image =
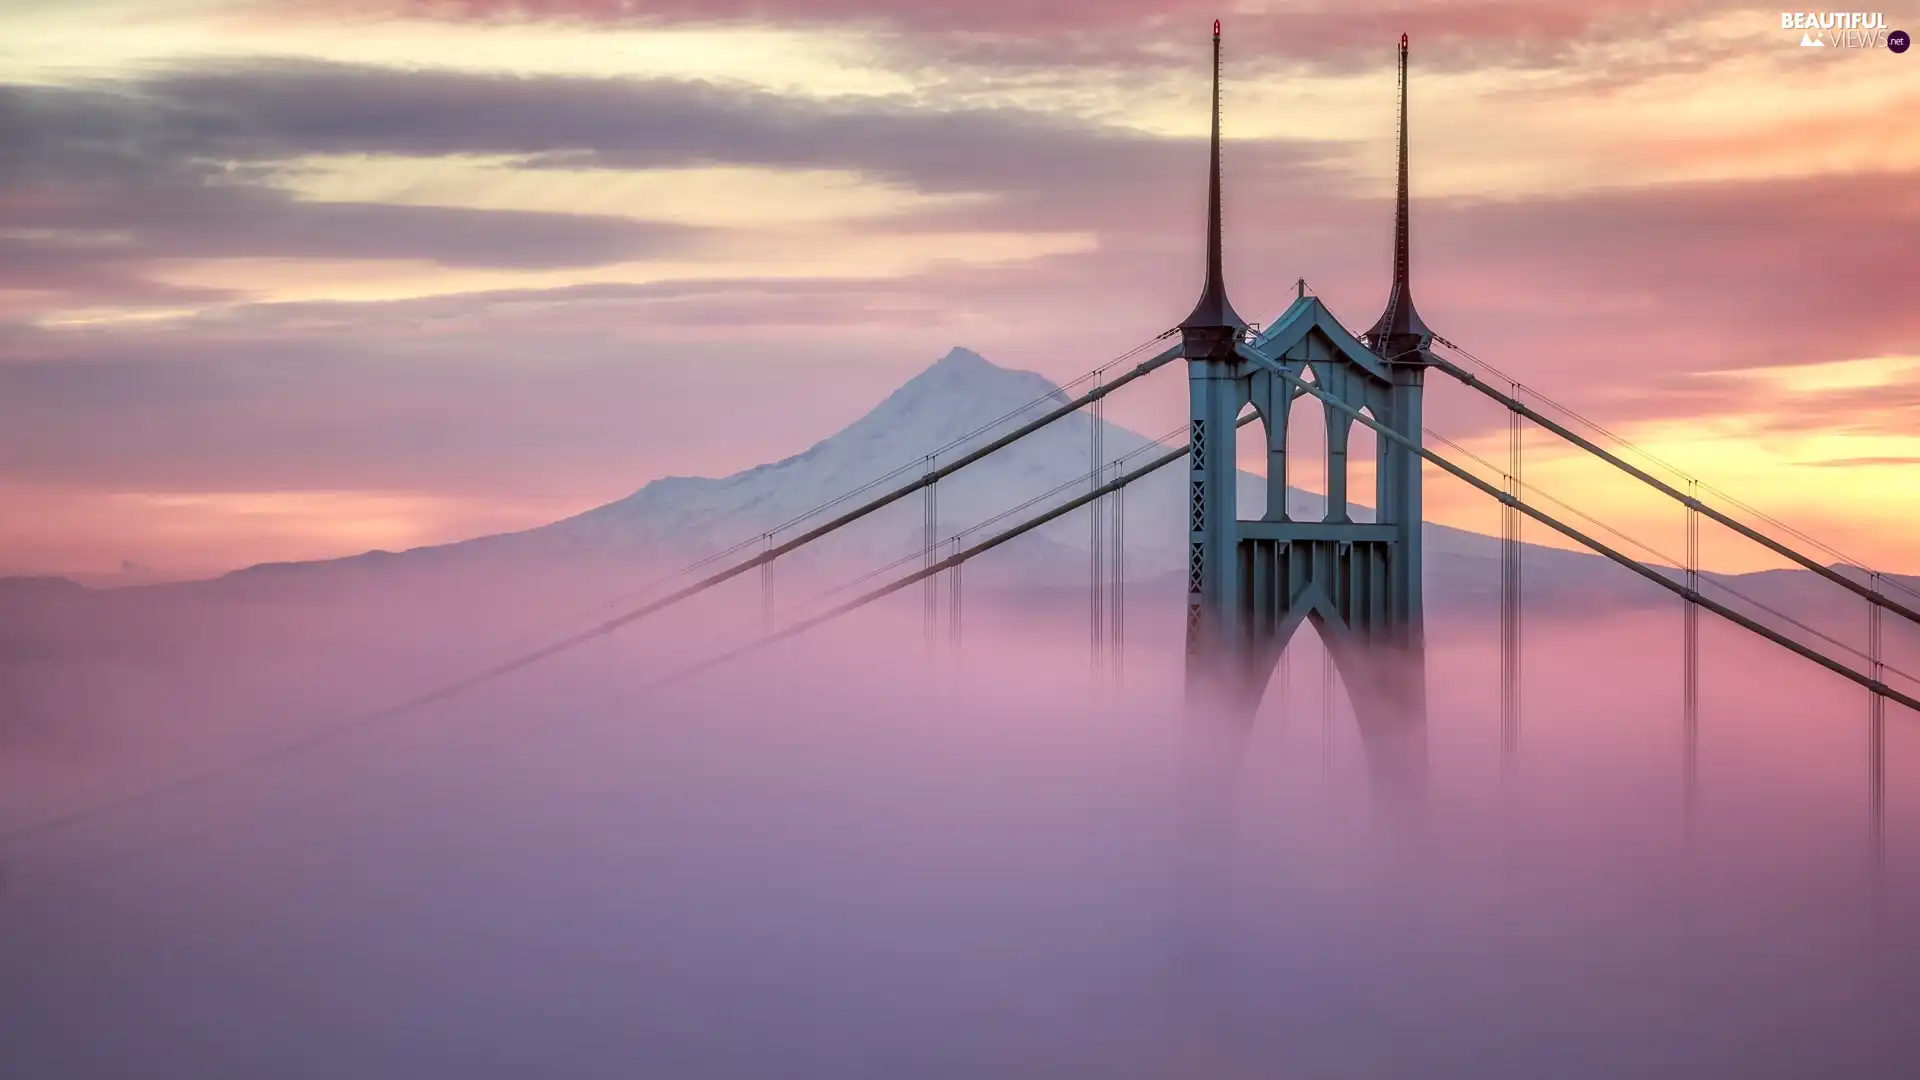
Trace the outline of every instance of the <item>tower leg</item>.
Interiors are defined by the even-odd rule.
[[[1417,816],[1426,800],[1428,756],[1426,675],[1422,643],[1391,645],[1376,644],[1315,618],[1316,627],[1352,704],[1377,801],[1394,816]],[[1187,659],[1190,737],[1200,741],[1217,760],[1205,784],[1235,786],[1258,708],[1299,619],[1280,620],[1270,637],[1253,630],[1238,649],[1190,652]]]
[[[1233,649],[1211,649],[1187,654],[1188,698],[1182,783],[1187,827],[1186,844],[1191,856],[1203,861],[1196,869],[1214,875],[1224,874],[1238,830],[1239,793],[1256,714],[1278,652],[1261,650],[1258,643],[1241,639]]]
[[[1181,740],[1179,791],[1179,828],[1175,888],[1180,929],[1183,1008],[1216,997],[1225,985],[1236,949],[1232,938],[1234,870],[1242,832],[1241,789],[1257,699],[1237,683],[1245,668],[1214,651],[1188,655],[1188,713]],[[1206,1017],[1204,1008],[1193,1019]]]
[[[1328,647],[1352,703],[1378,805],[1396,818],[1418,817],[1425,804],[1427,792],[1427,711],[1424,649],[1417,645],[1376,645],[1361,641],[1349,634],[1327,633]]]

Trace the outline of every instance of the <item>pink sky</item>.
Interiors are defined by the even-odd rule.
[[[296,5],[227,0],[25,0],[0,13],[0,123],[10,130],[0,206],[0,571],[102,574],[129,560],[171,575],[433,542],[540,523],[620,496],[665,473],[719,474],[792,452],[838,428],[956,343],[1064,381],[1166,328],[1198,288],[1207,24],[1226,21],[1227,260],[1236,306],[1267,321],[1303,275],[1351,326],[1370,322],[1386,291],[1395,39],[1413,34],[1414,262],[1423,314],[1440,332],[1709,480],[1884,568],[1920,572],[1920,309],[1912,301],[1920,276],[1920,53],[1801,46],[1773,9],[1711,2],[1198,4],[1071,0],[1013,3],[368,0]],[[1541,442],[1530,474],[1648,528],[1678,529],[1673,510],[1633,500]],[[1428,407],[1437,429],[1489,453],[1505,446],[1500,417],[1456,388],[1437,388]],[[1182,416],[1185,396],[1169,382],[1110,407],[1109,417],[1155,434]],[[1462,488],[1434,485],[1433,516],[1490,529],[1493,516]]]

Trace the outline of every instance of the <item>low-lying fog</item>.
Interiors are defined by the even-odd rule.
[[[1345,695],[1324,727],[1319,646],[1306,634],[1263,705],[1239,778],[1235,815],[1196,833],[1180,704],[1178,610],[1150,597],[1132,604],[1124,684],[1090,691],[1085,608],[968,600],[961,653],[927,649],[919,590],[693,680],[650,688],[659,675],[758,630],[757,583],[739,582],[731,596],[657,618],[419,712],[315,739],[373,708],[592,620],[580,604],[413,598],[295,613],[268,602],[171,614],[9,657],[0,696],[0,908],[0,1075],[12,1080],[93,1078],[890,1077],[1910,1076],[1920,1072],[1920,1031],[1909,1021],[1920,983],[1920,717],[1890,704],[1886,872],[1870,873],[1865,693],[1736,629],[1705,621],[1697,813],[1682,814],[1679,612],[1530,617],[1520,753],[1502,763],[1495,624],[1481,617],[1435,615],[1430,626],[1430,790],[1419,822],[1378,811]],[[16,829],[185,777],[195,780],[42,833]]]

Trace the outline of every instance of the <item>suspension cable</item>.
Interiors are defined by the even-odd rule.
[[[202,787],[239,772],[288,760],[354,733],[406,715],[542,661],[608,634],[708,587],[748,571],[862,517],[1008,445],[1169,362],[1179,354],[1177,349],[1164,351],[1095,390],[1063,404],[1042,417],[914,481],[803,534],[676,593],[395,704],[314,730],[259,752],[190,773],[117,798],[68,811],[0,833],[0,850],[33,838],[65,830],[164,798]],[[1098,495],[1122,487],[1186,454],[1185,446],[1084,496],[945,560],[885,588],[887,594],[969,559],[1053,519]],[[763,533],[733,550],[762,541]],[[1251,414],[1239,421],[1243,425],[1255,418]],[[878,595],[855,604],[860,607]]]
[[[871,590],[819,614],[801,620],[771,634],[764,635],[656,680],[648,688],[657,688],[676,683],[801,634],[908,587],[925,578],[957,566],[1140,479],[1188,455],[1189,443],[1161,454],[1145,464],[1110,481],[936,563]],[[1259,418],[1255,412],[1237,419],[1236,430]],[[1070,485],[1079,486],[1078,477]]]
[[[1513,506],[1534,519],[1642,577],[1873,692],[1888,697],[1920,713],[1920,700],[1859,672],[1834,659],[1685,586],[1672,581],[1658,571],[1564,523],[1490,483],[1350,405],[1297,378],[1281,364],[1243,344],[1237,354],[1249,358],[1290,385],[1303,388],[1326,403],[1502,503]]]
[[[1694,476],[1534,387],[1520,381],[1496,366],[1437,334],[1434,340],[1502,381],[1506,382],[1623,448],[1656,465],[1684,482],[1694,484],[1728,504],[1825,553],[1844,565],[1854,567],[1911,596],[1920,598],[1920,589],[1907,585],[1897,577],[1876,573],[1864,563],[1778,518],[1765,512]]]
[[[1619,469],[1670,498],[1815,573],[1880,607],[1894,612],[1920,627],[1920,612],[1885,596],[1876,589],[1859,583],[1686,493],[1682,492],[1494,387],[1446,359],[1434,356],[1432,365],[1459,381],[1528,418],[1556,435]]]
[[[1814,627],[1712,576],[1702,574],[1699,579],[1727,594],[1863,660],[1872,660],[1869,654]],[[1680,565],[1676,560],[1649,544],[1552,495],[1533,484],[1523,482],[1520,486],[1525,490],[1672,567]],[[1500,471],[1481,456],[1430,428],[1424,428],[1425,434],[1495,473]],[[1919,685],[1920,678],[1891,664],[1881,663],[1883,669]]]
[[[930,546],[935,549],[959,541],[1074,489],[1084,487],[1085,477],[1076,476],[1050,489],[972,525],[959,530]],[[839,594],[926,557],[929,548],[924,547],[920,550],[903,555],[888,563],[816,595],[807,603],[815,603]],[[1184,426],[1175,429],[1115,460],[1112,464],[1123,464],[1143,454],[1166,445],[1187,430]]]
[[[925,454],[841,494],[820,503],[752,537],[713,552],[668,573],[653,578],[580,608],[565,621],[608,610],[636,597],[646,595],[762,543],[804,521],[810,520],[882,485],[908,475],[926,462]],[[979,438],[1039,406],[1059,399],[1061,395],[1144,353],[1178,331],[1168,330],[1135,346],[1065,384],[1040,395],[986,423],[956,437],[930,452],[934,455],[946,453]],[[1135,368],[1107,387],[1108,392],[1146,372]],[[1140,365],[1150,372],[1172,359],[1161,354]],[[523,641],[534,635],[524,634],[513,639]],[[1082,394],[1081,402],[1094,399]],[[969,455],[968,460],[975,460],[981,455]],[[917,484],[907,494],[920,489]]]

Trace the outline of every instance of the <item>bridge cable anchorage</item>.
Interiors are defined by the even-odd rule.
[[[1869,659],[1868,653],[1744,592],[1702,572],[1701,585],[1712,587],[1740,602],[1835,648],[1863,660]],[[1542,501],[1549,503],[1650,556],[1660,563],[1684,573],[1684,561],[1587,513],[1528,482],[1523,488]],[[1423,429],[1427,437],[1476,463],[1491,474],[1500,475],[1497,467],[1469,449],[1429,427]],[[1920,677],[1890,664],[1883,664],[1883,670],[1920,686]],[[1511,496],[1502,490],[1500,498],[1504,506]]]
[[[670,674],[648,685],[651,689],[681,682],[787,639],[792,638],[911,586],[929,572],[926,568],[873,589],[818,614],[797,621],[780,630]],[[1187,456],[1191,444],[1184,444],[1116,477],[1093,492],[1084,493],[962,550],[930,569],[934,572],[958,566],[1083,507],[1099,496],[1117,491]],[[1237,419],[1236,429],[1259,419],[1256,412]],[[1062,487],[1079,485],[1077,478]],[[1173,434],[1187,430],[1184,426]]]
[[[1877,592],[1701,501],[1687,495],[1501,391],[1443,357],[1433,354],[1431,366],[1526,417],[1547,430],[1685,505],[1691,501],[1706,517],[1804,568],[1919,626],[1920,611]],[[1525,384],[1515,383],[1524,391],[1598,433],[1737,508],[1854,567],[1865,569],[1864,565],[1828,545],[1686,473]],[[1435,340],[1511,382],[1511,377],[1436,335]],[[1895,579],[1884,577],[1882,581],[1918,598],[1920,593]]]
[[[1255,361],[1278,378],[1317,397],[1487,495],[1499,501],[1510,501],[1529,517],[1669,591],[1692,600],[1713,613],[1870,690],[1874,690],[1919,713],[1920,700],[1893,689],[1726,606],[1701,595],[1661,573],[1541,511],[1372,418],[1295,377],[1280,364],[1242,343],[1237,348],[1239,354]]]

